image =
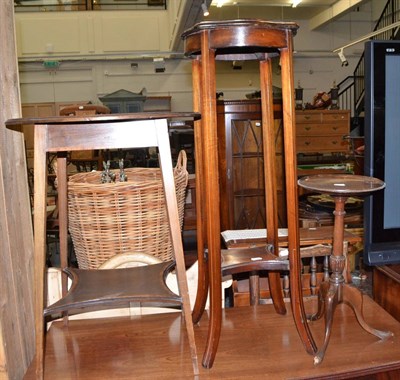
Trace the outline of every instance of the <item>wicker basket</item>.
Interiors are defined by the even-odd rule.
[[[115,171],[117,178],[115,183],[101,183],[101,177],[100,172],[90,172],[76,174],[70,177],[68,185],[68,203],[69,229],[72,239],[79,267],[83,269],[94,269],[116,254],[131,252],[141,252],[153,255],[164,261],[170,260],[173,256],[161,175],[161,170],[157,168],[128,168],[124,170],[128,177],[128,182],[118,182],[119,171]],[[186,188],[188,180],[186,153],[181,150],[174,173],[180,222],[182,228]]]

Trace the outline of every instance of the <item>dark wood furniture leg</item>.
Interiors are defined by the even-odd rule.
[[[194,126],[195,152],[196,170],[197,176],[195,184],[196,186],[196,212],[197,218],[196,223],[198,262],[198,283],[196,299],[192,314],[194,323],[199,323],[205,309],[210,284],[209,279],[208,261],[206,257],[206,215],[204,211],[204,198],[205,192],[203,179],[204,177],[203,148],[203,139],[200,121],[195,121]],[[202,97],[201,86],[197,85],[201,82],[201,63],[200,59],[194,59],[192,65],[193,101],[195,112],[201,112],[201,101]]]
[[[310,355],[316,353],[316,346],[307,322],[303,300],[301,278],[300,234],[299,229],[298,204],[298,187],[292,184],[297,184],[297,162],[295,141],[296,141],[295,109],[294,98],[293,96],[294,92],[292,57],[293,52],[292,39],[288,38],[286,47],[281,49],[281,58],[282,94],[283,102],[285,169],[286,183],[286,194],[288,229],[288,247],[290,266],[290,291],[291,307],[295,324],[304,346],[306,350]]]
[[[264,164],[265,193],[266,211],[267,245],[276,255],[279,246],[278,235],[278,209],[276,163],[275,138],[274,127],[273,93],[272,68],[271,57],[268,57],[264,60],[260,61],[260,77],[262,117]],[[276,311],[280,314],[286,314],[286,308],[284,302],[280,272],[268,271],[268,277],[272,299]]]

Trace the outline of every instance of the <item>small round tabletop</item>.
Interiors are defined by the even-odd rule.
[[[345,174],[321,174],[319,175],[306,176],[298,179],[298,184],[305,189],[333,195],[366,195],[372,192],[383,189],[385,187],[385,183],[379,179],[372,177],[359,175]]]

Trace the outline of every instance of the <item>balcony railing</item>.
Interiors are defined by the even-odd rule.
[[[79,11],[102,10],[165,10],[167,7],[167,0],[14,0],[14,7],[16,12],[32,12],[55,11]]]

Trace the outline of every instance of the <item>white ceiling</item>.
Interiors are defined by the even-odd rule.
[[[366,2],[371,0],[302,0],[300,4],[293,9],[292,4],[293,0],[205,0],[210,6],[210,19],[247,18],[256,17],[267,18],[263,15],[267,14],[269,19],[307,19],[312,21],[312,28],[316,28],[333,20],[343,15]],[[217,2],[223,2],[222,7],[217,7]]]
[[[187,0],[186,7],[178,24],[172,50],[180,52],[183,48],[182,40],[180,38],[181,33],[191,27],[196,23],[203,20],[222,20],[245,19],[286,20],[295,21],[304,20],[308,20],[308,26],[310,30],[315,30],[324,25],[326,25],[363,5],[373,1],[374,0],[303,0],[295,9],[291,5],[293,0],[225,0],[222,7],[216,6],[218,0]],[[205,2],[208,6],[210,13],[208,17],[203,17],[202,4]]]
[[[242,5],[245,6],[291,6],[293,0],[212,0],[211,5],[215,7],[219,1],[224,6]],[[304,0],[301,2],[301,6],[324,7],[330,6],[331,5],[338,1],[336,0]]]

